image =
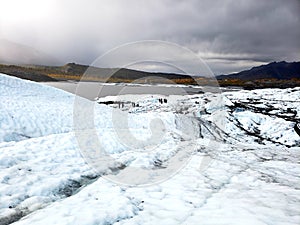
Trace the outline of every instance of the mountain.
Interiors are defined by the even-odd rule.
[[[98,76],[106,78],[111,76],[111,75],[115,78],[132,80],[133,79],[141,79],[145,77],[155,76],[167,79],[182,79],[191,78],[191,76],[182,74],[169,73],[155,72],[148,72],[123,68],[100,68],[91,66],[83,65],[73,63],[69,63],[65,65],[64,64],[65,71],[72,74],[77,75],[81,75],[85,73],[87,70],[87,74],[91,75],[94,74]]]
[[[120,82],[132,82],[136,80],[143,83],[161,83],[170,82],[192,84],[196,83],[192,77],[188,75],[170,73],[152,72],[148,72],[135,70],[124,68],[102,68],[94,67],[86,65],[82,65],[74,63],[69,63],[62,66],[51,66],[29,65],[6,65],[0,64],[0,72],[10,75],[25,79],[36,81],[69,80],[79,80],[82,78],[87,81]],[[81,76],[88,74],[88,76],[83,77]]]
[[[263,65],[251,68],[252,69],[241,71],[242,72],[226,75],[221,75],[217,76],[218,81],[219,80],[228,79],[232,79],[249,80],[270,79],[287,80],[295,78],[300,79],[300,62],[293,62],[289,63],[289,62],[282,61],[280,62],[273,62],[266,65]]]
[[[47,73],[42,72],[44,71],[35,70],[35,69],[18,66],[12,65],[6,65],[0,64],[0,73],[2,73],[16,77],[33,81],[42,82],[53,81],[57,81],[57,80],[47,75]]]

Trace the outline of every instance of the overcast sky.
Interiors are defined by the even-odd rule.
[[[148,0],[88,0],[0,0],[0,63],[14,63],[63,65],[68,62],[91,64],[101,55],[115,47],[130,42],[145,40],[160,40],[172,42],[190,49],[207,63],[215,74],[226,74],[273,61],[300,61],[300,0]],[[161,70],[162,68],[149,65],[145,63],[145,69]],[[144,68],[140,64],[140,69]]]

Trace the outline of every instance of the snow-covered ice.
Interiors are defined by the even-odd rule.
[[[87,164],[80,151],[73,128],[73,106],[75,98],[72,94],[40,84],[0,74],[0,224],[177,224],[300,224],[300,138],[293,130],[294,122],[299,121],[300,107],[300,88],[284,89],[243,90],[221,93],[221,106],[218,94],[214,93],[180,96],[141,95],[137,96],[128,95],[98,99],[99,102],[114,100],[125,102],[125,106],[119,109],[117,104],[109,106],[96,103],[94,119],[96,131],[102,141],[106,151],[114,160],[112,164],[99,171]],[[153,176],[168,170],[171,159],[182,151],[191,154],[183,168],[164,181],[145,186],[121,185],[106,179],[105,174],[112,180],[118,180],[120,175],[129,168],[141,166],[153,172]],[[144,140],[135,145],[136,149],[121,143],[114,130],[114,125],[111,115],[121,116],[129,112],[129,128],[133,135]],[[152,136],[149,123],[158,116],[164,123],[164,139],[160,145],[149,147],[145,141]],[[118,124],[122,135],[129,131],[122,124]],[[163,104],[158,101],[160,97],[168,100]],[[221,117],[222,121],[215,119]]]

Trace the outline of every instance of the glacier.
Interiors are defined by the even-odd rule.
[[[300,120],[300,88],[278,89],[269,89],[230,91],[219,94],[207,92],[202,94],[179,96],[140,95],[135,102],[138,108],[126,103],[123,109],[118,109],[116,105],[111,107],[93,102],[95,131],[102,141],[102,145],[113,160],[107,165],[96,168],[85,158],[80,149],[74,128],[74,95],[45,85],[0,74],[0,224],[169,224],[300,224],[300,138],[293,129],[296,122]],[[147,170],[151,177],[169,175],[162,179],[144,186],[116,183],[130,173],[130,168],[140,168]],[[158,117],[164,122],[164,136],[161,145],[148,145],[151,134],[151,121]],[[133,136],[142,139],[134,143],[120,144],[120,138],[116,133],[112,115],[121,118],[124,113],[128,116],[129,124],[117,124],[121,135],[126,136],[129,128]],[[180,167],[169,173],[170,163],[181,151],[186,160]],[[116,98],[120,101],[129,102],[137,96],[123,95]],[[106,97],[96,100],[103,102],[117,97]],[[166,98],[168,103],[160,104],[158,98]],[[221,96],[222,104],[218,101]]]

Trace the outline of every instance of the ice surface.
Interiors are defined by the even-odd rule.
[[[300,224],[300,147],[300,137],[293,131],[293,126],[299,118],[300,108],[300,88],[224,92],[221,97],[214,93],[182,96],[163,96],[149,95],[108,97],[97,101],[115,100],[127,102],[123,108],[117,109],[118,105],[107,106],[99,104],[95,105],[95,120],[96,131],[103,141],[106,151],[115,159],[115,163],[100,173],[89,166],[82,157],[73,129],[73,110],[74,96],[63,91],[32,82],[23,80],[0,74],[0,224],[98,224]],[[105,179],[104,174],[109,174],[112,178],[131,166],[141,166],[154,172],[167,170],[168,163],[177,153],[190,148],[192,156],[185,167],[166,181],[142,187],[119,185]],[[134,149],[121,143],[114,130],[115,125],[111,119],[112,109],[120,119],[123,114],[129,112],[129,128],[133,135],[141,140]],[[158,117],[164,121],[166,131],[162,144],[154,148],[142,142],[151,136],[150,121]],[[121,134],[129,131],[120,123]],[[158,98],[167,98],[167,103],[160,104]],[[206,166],[203,162],[210,162]]]

